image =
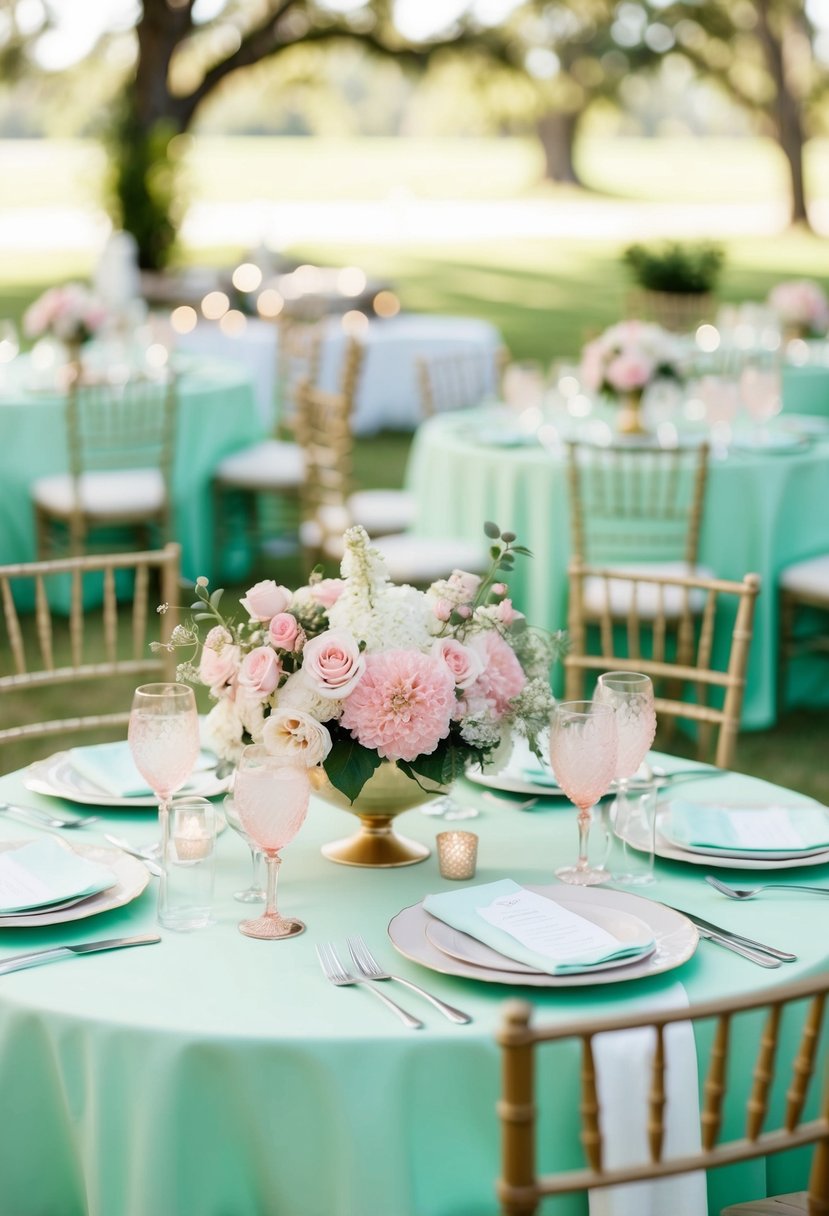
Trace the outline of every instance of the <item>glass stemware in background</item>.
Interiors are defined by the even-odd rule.
[[[652,745],[656,728],[653,686],[648,675],[632,672],[611,672],[600,675],[595,694],[595,700],[611,709],[614,715],[618,741],[615,776],[617,783],[617,793],[613,811],[611,843],[614,835],[622,840],[623,854],[618,863],[611,859],[608,868],[614,880],[640,884],[652,881],[653,849],[648,864],[644,865],[636,859],[640,856],[631,851],[624,838],[634,826],[631,821],[631,806],[628,794],[629,782],[640,766]],[[654,825],[645,825],[651,832]]]
[[[740,376],[740,393],[745,406],[755,424],[757,441],[762,442],[767,432],[767,424],[780,412],[782,407],[780,370],[778,365],[764,362],[747,364],[743,369]]]
[[[18,332],[15,323],[10,320],[0,320],[0,389],[4,387],[4,383],[8,378],[8,368],[20,352]]]
[[[616,772],[618,742],[614,713],[608,706],[591,701],[560,702],[555,708],[551,720],[550,757],[553,770],[561,788],[578,809],[579,855],[576,864],[557,869],[555,873],[562,881],[576,885],[595,885],[607,881],[610,876],[608,871],[590,866],[588,858],[588,841],[593,807],[608,789]]]
[[[243,829],[252,842],[259,847],[265,856],[267,867],[267,895],[265,913],[260,917],[240,922],[239,931],[250,937],[274,940],[297,935],[305,929],[304,923],[295,919],[286,919],[278,912],[276,895],[278,874],[281,863],[280,850],[294,838],[305,820],[310,797],[310,780],[307,768],[300,767],[272,754],[264,746],[254,744],[243,748],[234,783],[234,802]]]
[[[173,794],[187,781],[195,766],[200,748],[198,717],[193,689],[181,683],[156,683],[140,686],[135,690],[129,722],[128,739],[134,763],[159,802],[159,816],[161,835],[161,858],[165,859],[169,832],[169,809]]]
[[[250,851],[252,867],[252,873],[250,885],[246,888],[234,893],[234,899],[243,903],[263,902],[266,898],[266,894],[261,885],[260,873],[262,854],[258,847],[250,838],[243,827],[232,796],[227,796],[223,803],[226,820],[247,845]]]
[[[503,397],[508,406],[519,412],[529,408],[539,410],[543,406],[546,389],[546,378],[540,362],[536,360],[523,360],[510,362],[504,370],[502,384]]]
[[[697,384],[696,389],[705,411],[705,418],[710,430],[715,454],[721,458],[726,456],[732,437],[733,424],[739,411],[741,402],[739,385],[736,381],[720,375],[709,374],[701,377]]]

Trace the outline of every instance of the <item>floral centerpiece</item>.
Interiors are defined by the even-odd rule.
[[[829,324],[829,300],[820,285],[813,280],[802,279],[784,281],[776,285],[769,294],[768,303],[778,316],[787,336],[803,338],[825,335]]]
[[[600,393],[623,405],[619,418],[619,430],[634,434],[643,430],[640,410],[642,394],[647,387],[660,378],[681,380],[684,374],[680,347],[675,336],[657,325],[637,320],[627,320],[614,325],[583,347],[580,366],[580,379],[589,391]]]
[[[49,289],[28,308],[23,317],[23,329],[27,337],[34,339],[51,336],[70,347],[78,347],[95,336],[107,320],[107,309],[83,284],[73,282]]]
[[[322,772],[317,775],[352,804],[382,765],[394,765],[418,799],[446,787],[472,763],[485,764],[514,730],[524,733],[535,751],[553,705],[548,672],[561,640],[531,628],[512,604],[503,577],[513,568],[515,556],[527,553],[512,534],[486,524],[492,564],[484,577],[457,570],[425,591],[390,582],[383,559],[361,526],[345,532],[341,578],[323,578],[316,572],[306,585],[292,591],[269,580],[255,584],[241,601],[244,616],[238,621],[220,612],[221,590],[210,593],[206,578],[197,580],[194,622],[175,628],[170,645],[194,647],[191,657],[178,667],[178,678],[206,683],[215,702],[205,725],[219,757],[234,761],[246,741],[261,741],[271,751]],[[210,624],[202,642],[198,623]]]

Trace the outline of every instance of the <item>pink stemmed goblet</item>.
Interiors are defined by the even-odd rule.
[[[652,745],[656,729],[656,719],[652,681],[647,675],[641,673],[618,671],[600,675],[594,700],[609,707],[614,713],[618,739],[616,770],[617,792],[614,810],[614,834],[622,840],[624,852],[622,861],[610,865],[613,878],[619,881],[642,883],[652,881],[652,848],[648,866],[639,865],[630,853],[625,839],[632,826],[628,789],[630,779],[637,771]]]
[[[551,719],[550,756],[552,767],[561,788],[578,809],[579,855],[576,864],[557,869],[555,873],[562,881],[576,885],[595,885],[607,881],[610,875],[608,871],[590,866],[588,859],[588,840],[593,807],[608,789],[615,775],[617,760],[617,730],[613,711],[607,706],[591,701],[560,702],[555,708]]]
[[[249,745],[243,749],[234,781],[234,802],[242,828],[248,837],[264,854],[267,867],[267,886],[266,907],[263,916],[239,922],[239,931],[250,937],[273,940],[294,936],[302,932],[306,926],[302,921],[284,918],[277,909],[276,897],[278,873],[281,863],[280,850],[294,838],[305,820],[310,797],[310,780],[307,768],[295,764],[271,753],[263,745]]]
[[[199,723],[193,690],[185,684],[169,682],[143,685],[135,689],[128,727],[128,740],[134,764],[158,800],[162,859],[166,856],[170,804],[173,795],[190,777],[199,755]]]

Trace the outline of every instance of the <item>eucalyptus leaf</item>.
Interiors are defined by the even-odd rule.
[[[497,524],[491,521],[486,521],[483,526],[485,535],[489,538],[495,540],[500,538],[500,530]]]

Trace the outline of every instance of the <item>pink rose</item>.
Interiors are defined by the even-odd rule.
[[[341,699],[347,697],[359,682],[365,670],[365,658],[360,651],[357,641],[347,630],[327,630],[306,643],[303,653],[303,670],[318,694],[329,699]]]
[[[209,686],[213,694],[218,696],[223,689],[232,682],[239,669],[241,658],[239,646],[233,644],[230,633],[220,625],[211,629],[206,637],[199,665],[199,676],[203,683]]]
[[[501,596],[505,595],[508,589],[506,584],[502,582],[494,583],[491,588],[492,593],[497,596]]]
[[[269,626],[269,638],[271,643],[275,648],[290,651],[295,649],[300,630],[299,623],[291,613],[280,612],[271,618]]]
[[[313,599],[325,608],[331,607],[337,600],[345,587],[345,581],[340,578],[327,578],[313,584],[310,588]]]
[[[446,599],[440,599],[435,602],[433,609],[434,615],[437,620],[445,622],[449,620],[452,612],[452,605]]]
[[[521,618],[524,615],[514,608],[511,600],[507,597],[497,605],[496,616],[504,625],[509,626],[517,619]]]
[[[291,595],[287,588],[278,585],[272,580],[265,580],[254,585],[240,602],[251,618],[262,621],[269,620],[274,616],[285,611],[290,603]]]
[[[245,657],[240,667],[238,679],[239,684],[251,691],[261,695],[268,695],[274,691],[277,686],[282,669],[278,657],[268,645],[252,649]]]
[[[469,691],[468,696],[471,704],[481,696],[499,717],[509,709],[509,701],[520,693],[526,682],[526,677],[516,655],[510,646],[494,628],[475,636],[471,644],[483,660],[483,671]]]
[[[621,351],[609,364],[606,371],[606,382],[615,390],[621,392],[637,390],[646,386],[654,374],[655,368],[653,362],[642,354],[632,351]]]
[[[443,660],[452,675],[457,688],[465,689],[475,682],[483,670],[483,662],[478,652],[454,639],[450,638],[444,638],[435,640],[432,649],[432,653]]]

